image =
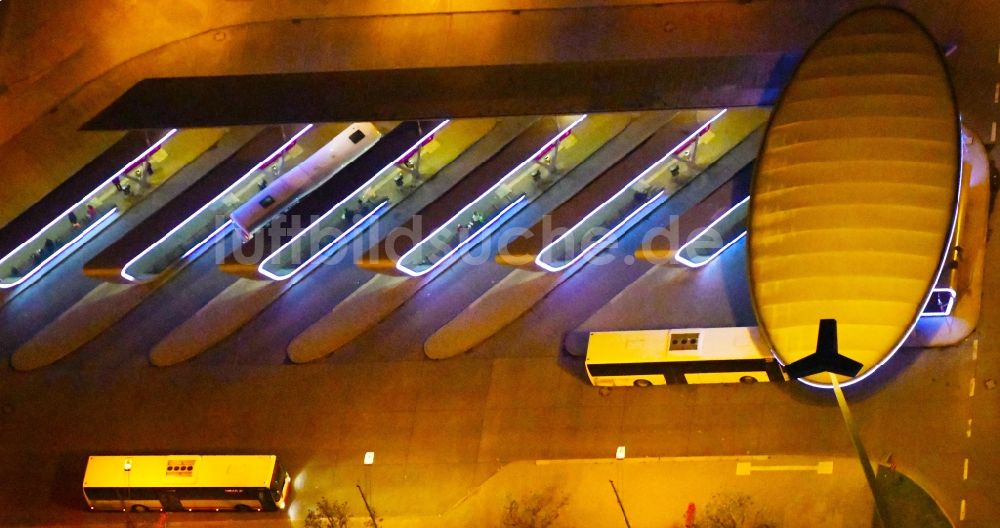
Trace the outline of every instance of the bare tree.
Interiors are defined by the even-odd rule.
[[[709,528],[777,528],[778,524],[771,520],[765,511],[757,507],[753,500],[749,495],[734,493],[719,493],[714,495],[707,505],[704,524],[698,523],[698,527]]]
[[[305,528],[346,528],[349,520],[349,510],[346,501],[340,502],[330,502],[327,498],[323,497],[317,504],[317,510],[308,509],[305,521]]]
[[[503,512],[502,523],[503,528],[547,528],[553,525],[559,515],[560,511],[568,502],[568,496],[557,492],[554,487],[550,486],[544,490],[523,496],[520,501],[510,498]]]

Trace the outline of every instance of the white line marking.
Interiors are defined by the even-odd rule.
[[[964,461],[963,474],[963,481],[967,480],[968,478],[969,463],[969,459],[965,457]]]
[[[994,103],[1000,103],[1000,82],[997,82],[995,86],[994,101]]]
[[[970,398],[974,396],[975,390],[975,377],[974,377],[970,379],[970,383],[969,396]]]
[[[738,462],[736,466],[736,475],[745,476],[749,475],[753,472],[770,471],[768,472],[785,471],[814,471],[818,474],[833,474],[833,461],[822,461],[814,465],[791,465],[755,466],[750,462]]]
[[[972,426],[973,420],[970,418],[967,423],[967,427],[966,434],[967,438],[971,438],[972,432]]]
[[[996,141],[997,129],[997,123],[994,121],[991,126],[991,142],[995,142]]]
[[[959,514],[960,521],[964,521],[966,516],[966,500],[962,498],[960,505],[960,516]]]
[[[978,356],[978,345],[979,341],[978,338],[975,338],[972,344],[972,358],[974,361],[977,360]]]

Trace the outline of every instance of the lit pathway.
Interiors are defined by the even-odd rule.
[[[436,274],[430,274],[423,277],[402,279],[375,277],[295,338],[288,346],[288,356],[294,362],[300,363],[318,360],[337,350],[384,319],[414,295],[425,285],[433,280]],[[661,116],[658,120],[640,122],[638,128],[643,131],[637,139],[632,124],[609,140],[597,137],[589,139],[600,141],[604,145],[577,165],[564,168],[554,191],[563,195],[569,195],[558,183],[580,179],[589,182],[631,151],[638,140],[648,136],[664,124],[661,120],[670,116]]]
[[[478,299],[427,339],[424,346],[425,355],[434,359],[442,359],[464,353],[496,333],[529,310],[551,291],[581,268],[588,261],[584,260],[560,273],[550,273],[538,271],[514,270]],[[736,171],[707,169],[703,175],[696,178],[697,185],[689,185],[672,194],[688,203],[696,203],[732,176]],[[725,167],[741,168],[755,156],[762,130],[758,129],[745,141],[739,144],[723,157],[726,161]]]
[[[313,271],[324,268],[325,264],[297,275],[287,281],[263,282],[246,279],[238,280],[175,328],[151,349],[150,361],[156,366],[167,366],[191,359],[234,333],[257,316],[295,285],[313,275]],[[503,120],[491,133],[470,148],[460,157],[440,171],[437,176],[423,185],[397,208],[405,211],[416,210],[438,197],[484,160],[493,155],[532,122],[532,118],[516,118]],[[376,232],[384,232],[395,226],[383,224],[402,221],[410,215],[395,211],[378,221]],[[339,251],[343,254],[355,245],[350,244]],[[336,255],[332,255],[327,258],[334,262]]]

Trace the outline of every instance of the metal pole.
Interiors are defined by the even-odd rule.
[[[618,504],[621,510],[624,520],[626,528],[631,528],[624,506],[621,500],[616,487],[613,480],[609,480],[609,484],[610,483],[615,495]]]
[[[370,517],[372,524],[373,528],[377,528],[378,525],[375,514],[368,502],[366,497],[360,485],[356,483],[356,486],[360,494],[367,511]]]
[[[884,528],[891,528],[886,507],[879,495],[876,488],[876,478],[868,455],[862,443],[857,427],[835,374],[829,373],[838,404],[851,438],[852,443],[857,452],[862,468],[871,491],[875,505],[876,516],[880,525]]]
[[[562,139],[560,139],[555,142],[552,152],[551,166],[551,170],[553,174],[558,174],[557,158],[560,144],[561,146]]]

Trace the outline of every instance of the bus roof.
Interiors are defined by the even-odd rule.
[[[268,487],[276,461],[276,455],[214,455],[208,456],[192,455],[136,456],[90,456],[84,478],[83,487]],[[131,470],[125,471],[127,460],[131,460]]]
[[[589,333],[586,363],[656,362],[673,361],[699,361],[772,358],[770,351],[759,334],[756,327],[733,327],[727,328],[620,331]]]

